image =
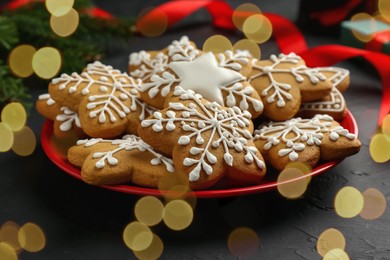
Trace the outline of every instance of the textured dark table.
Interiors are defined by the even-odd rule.
[[[271,192],[225,199],[198,199],[193,224],[187,230],[176,232],[170,230],[161,224],[153,228],[154,232],[162,238],[164,245],[164,252],[161,259],[236,259],[229,252],[227,245],[227,238],[230,232],[237,227],[244,226],[255,229],[261,241],[261,247],[251,259],[322,259],[315,250],[317,238],[322,231],[332,227],[339,229],[345,236],[347,245],[346,250],[352,259],[390,259],[390,214],[388,209],[380,219],[367,221],[357,217],[350,219],[343,219],[337,216],[333,207],[333,201],[338,189],[348,185],[353,186],[362,191],[371,187],[381,190],[390,203],[390,175],[389,164],[376,164],[370,158],[368,148],[370,137],[376,130],[376,120],[381,97],[381,85],[375,72],[366,63],[354,60],[337,65],[351,70],[351,85],[345,94],[348,106],[354,115],[359,126],[362,148],[359,154],[346,159],[333,169],[313,179],[304,198],[297,200],[286,200],[276,192]],[[29,221],[39,224],[46,232],[47,244],[44,250],[35,254],[25,252],[20,255],[21,259],[131,259],[135,256],[127,249],[122,240],[122,232],[127,223],[134,220],[133,207],[139,197],[115,192],[87,185],[71,177],[60,170],[47,158],[39,144],[33,155],[24,158],[18,157],[12,153],[0,154],[0,224],[8,220],[23,224]],[[158,49],[185,34],[201,46],[204,40],[214,34],[223,34],[235,41],[241,38],[240,34],[215,29],[203,22],[194,21],[207,21],[207,13],[199,12],[193,17],[184,22],[184,26],[168,32],[158,39],[136,37],[131,40],[128,47],[103,61],[125,71],[129,53],[142,49]],[[135,16],[143,7],[157,5],[159,1],[102,1],[95,1],[114,14]],[[275,0],[257,2],[262,10],[278,13],[295,20],[298,10],[298,1]],[[33,110],[29,117],[28,125],[32,127],[38,139],[44,119]],[[337,38],[322,37],[306,35],[309,45],[314,46],[330,43],[337,43]],[[263,58],[279,51],[272,41],[261,46]],[[30,92],[36,97],[47,90],[33,87]],[[240,1],[231,1],[233,6],[237,6]],[[287,2],[290,8],[283,8]]]

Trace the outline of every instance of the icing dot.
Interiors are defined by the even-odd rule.
[[[100,79],[101,81],[106,82],[108,81],[108,78],[104,76],[101,76]]]
[[[268,74],[272,72],[273,68],[270,66],[267,66],[263,67],[263,73],[264,73]]]
[[[99,90],[100,88],[100,91],[105,92],[109,89],[105,86],[100,86]]]

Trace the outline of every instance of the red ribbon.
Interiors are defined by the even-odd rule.
[[[314,48],[308,49],[304,36],[292,22],[285,18],[275,14],[265,14],[273,26],[273,36],[280,50],[285,53],[294,52],[303,57],[308,65],[313,67],[322,66],[330,66],[336,63],[352,58],[360,56],[364,58],[374,66],[378,72],[381,78],[383,86],[383,96],[378,121],[379,126],[383,119],[390,111],[390,73],[390,56],[381,53],[354,48],[338,45],[327,45]],[[168,19],[168,26],[171,27],[181,20],[202,8],[206,8],[212,16],[212,21],[215,26],[227,29],[236,29],[232,21],[233,9],[225,2],[221,0],[173,0],[159,6],[141,19],[148,19],[149,14],[153,17],[153,12],[162,12],[166,14]],[[354,4],[358,1],[352,1],[350,5]]]
[[[324,26],[330,26],[339,24],[342,21],[346,18],[353,8],[354,8],[362,2],[362,0],[350,0],[345,4],[339,7],[334,9],[317,12],[311,13],[310,18],[316,19]]]
[[[384,31],[376,32],[373,39],[367,43],[366,43],[365,47],[366,49],[378,52],[381,52],[382,48],[384,44],[390,41],[390,30],[386,30]]]

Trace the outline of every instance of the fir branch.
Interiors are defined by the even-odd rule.
[[[8,50],[19,41],[18,36],[17,29],[15,25],[11,20],[6,17],[0,16],[0,43],[2,47]]]

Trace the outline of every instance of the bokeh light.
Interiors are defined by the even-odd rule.
[[[22,156],[26,156],[30,155],[34,152],[36,145],[36,138],[34,133],[30,127],[26,126],[20,130],[16,132],[14,132],[14,141],[12,147],[12,149],[17,155]]]
[[[161,222],[163,217],[164,206],[160,200],[155,197],[151,196],[147,196],[138,200],[136,204],[134,209],[137,220],[143,223],[148,226],[153,226]]]
[[[388,141],[390,142],[390,114],[389,114],[385,116],[382,122],[382,127],[381,125],[382,132]]]
[[[344,250],[337,248],[334,249],[330,251],[324,256],[323,260],[348,260],[350,259],[348,255]]]
[[[369,14],[365,13],[357,13],[351,17],[351,22],[353,23],[357,23],[361,21],[367,21],[367,19],[370,23],[370,25],[372,28],[374,32],[376,28],[376,22],[374,18]],[[359,40],[363,42],[367,42],[371,41],[374,37],[374,34],[365,34],[361,33],[357,30],[352,30],[353,35]]]
[[[33,223],[29,222],[25,224],[19,229],[18,235],[18,239],[20,244],[23,249],[29,252],[38,252],[42,250],[45,246],[46,244],[46,238],[45,234],[41,228],[37,225]]]
[[[263,43],[267,41],[271,37],[272,33],[272,25],[268,18],[263,15],[259,14],[255,14],[257,15],[253,15],[246,19],[243,25],[243,31],[246,37],[251,40],[258,43]]]
[[[369,188],[362,193],[364,198],[364,205],[363,209],[360,214],[360,216],[364,219],[368,220],[372,220],[377,219],[383,215],[386,209],[387,205],[386,199],[382,192],[378,190],[373,188]]]
[[[297,169],[303,173],[305,175],[306,175],[312,172],[312,168],[310,164],[306,162],[298,161],[290,161],[285,167],[285,169],[292,168]],[[311,176],[308,176],[306,177],[308,184],[311,180]]]
[[[222,35],[214,35],[206,39],[206,40],[203,45],[203,51],[206,52],[213,52],[214,54],[221,53],[222,53],[228,50],[232,50],[233,48],[232,44],[228,38]]]
[[[390,21],[390,2],[387,0],[378,0],[378,10],[381,16],[388,21]]]
[[[40,77],[45,79],[49,79],[55,76],[59,71],[61,67],[62,61],[61,55],[59,51],[56,49],[52,47],[44,47],[40,49],[34,54],[32,61],[32,66],[35,73]]]
[[[338,230],[334,228],[330,228],[321,233],[317,241],[317,245],[316,247],[319,254],[324,257],[328,252],[334,249],[339,249],[344,250],[346,245],[346,242],[343,234]]]
[[[187,185],[181,184],[173,186],[172,187],[165,191],[164,192],[164,198],[166,202],[179,199],[186,201],[193,209],[196,207],[197,200],[195,194]]]
[[[148,226],[140,222],[132,222],[126,226],[123,233],[123,239],[126,245],[126,246],[135,251],[141,251],[146,249],[151,245],[153,238],[153,234]]]
[[[390,158],[390,141],[386,138],[384,134],[380,133],[375,135],[371,138],[371,139],[369,147],[370,154],[373,160],[378,163],[382,163],[387,162]]]
[[[46,7],[49,13],[50,13],[54,16],[62,16],[66,14],[72,9],[74,2],[74,0],[46,0]]]
[[[12,147],[14,140],[14,135],[11,128],[6,123],[0,122],[0,141],[1,139],[0,146],[0,152],[5,152],[9,151]]]
[[[253,58],[258,59],[262,58],[261,57],[261,51],[259,45],[255,42],[251,40],[247,39],[242,39],[234,44],[233,49],[234,51],[239,50],[246,50],[250,52]]]
[[[8,59],[8,64],[10,69],[15,75],[19,77],[24,78],[28,77],[33,74],[32,61],[33,55],[35,54],[36,50],[33,46],[29,45],[20,45],[16,47],[10,52]]]
[[[260,247],[260,240],[256,232],[251,229],[244,227],[239,227],[241,228],[237,228],[231,232],[228,238],[228,246],[229,250],[234,256],[241,257],[247,257],[251,256],[257,252]]]
[[[157,259],[161,256],[163,252],[164,246],[162,241],[157,235],[153,234],[153,238],[151,243],[149,247],[148,246],[145,250],[139,251],[133,251],[136,257],[141,260],[152,260]]]
[[[17,260],[18,258],[17,253],[12,246],[4,242],[0,242],[0,259],[5,260]]]
[[[305,175],[300,169],[296,168],[285,168],[279,175],[277,181],[277,188],[280,194],[285,197],[291,199],[295,199],[301,197],[305,192],[307,188],[308,184],[308,179]]]
[[[243,25],[246,19],[251,16],[256,14],[260,14],[262,13],[260,9],[255,5],[250,3],[246,3],[239,5],[234,11],[232,17],[233,24],[241,31],[243,30]]]
[[[0,241],[8,244],[12,246],[13,250],[17,252],[21,251],[21,246],[18,240],[19,225],[12,221],[7,221],[1,226],[0,233]]]
[[[335,200],[335,210],[337,214],[341,217],[346,218],[351,218],[357,216],[362,211],[364,204],[364,200],[363,196],[360,191],[355,188],[350,186],[347,186],[343,188],[337,193]]]
[[[50,19],[50,25],[54,33],[55,33],[59,36],[63,37],[67,37],[75,32],[78,26],[79,22],[79,16],[78,12],[74,9],[72,8],[69,12],[62,16],[56,16],[52,15]]]
[[[168,19],[166,14],[158,9],[152,8],[147,8],[140,12],[136,22],[137,31],[143,35],[147,37],[156,37],[161,35],[167,30],[168,24]]]
[[[170,228],[174,230],[182,230],[186,228],[192,223],[193,217],[193,210],[192,208],[186,201],[182,200],[172,200],[167,203],[165,207],[163,219],[164,223]]]
[[[25,126],[27,118],[27,114],[25,109],[23,105],[20,103],[16,102],[12,102],[12,103],[7,104],[2,111],[1,116],[1,121],[5,123],[10,127],[12,131],[18,131],[22,129]]]

